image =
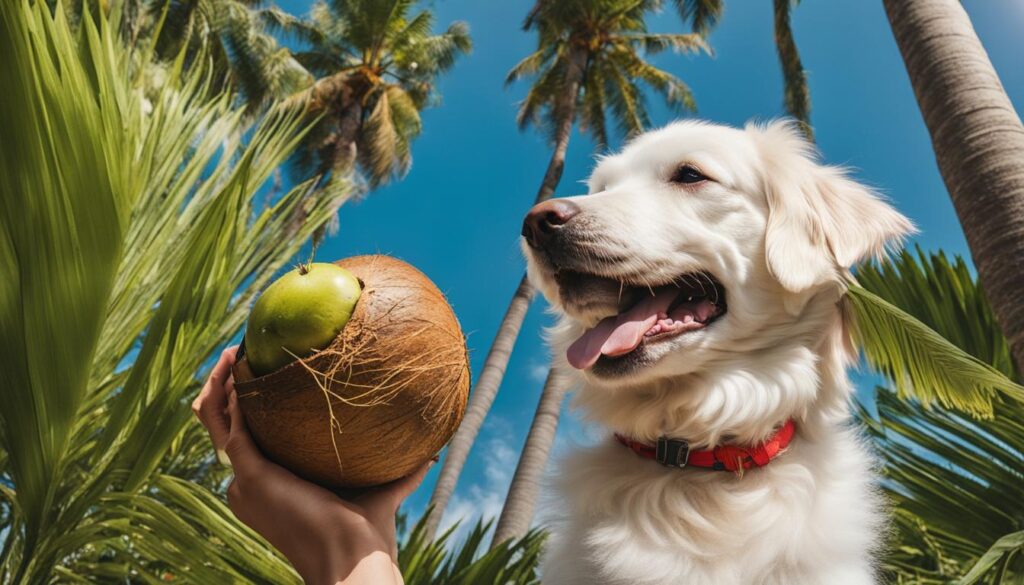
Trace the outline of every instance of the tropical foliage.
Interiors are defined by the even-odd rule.
[[[173,62],[158,92],[143,93],[141,72],[153,45],[129,48],[117,38],[117,14],[95,23],[87,14],[74,31],[60,9],[52,13],[45,4],[16,1],[2,5],[3,100],[0,237],[0,336],[6,341],[0,364],[5,373],[0,421],[0,496],[3,500],[0,581],[18,583],[136,579],[155,582],[168,574],[203,583],[245,580],[296,581],[293,570],[255,534],[238,523],[219,499],[202,486],[219,487],[223,473],[212,465],[207,438],[191,416],[186,402],[199,390],[196,375],[213,352],[240,328],[252,297],[330,213],[331,201],[325,199],[309,209],[310,223],[290,240],[281,237],[307,185],[299,185],[266,209],[255,208],[251,199],[270,174],[290,154],[302,137],[301,111],[274,110],[252,128],[230,92],[218,91],[206,66],[183,69],[184,56]]]
[[[134,26],[144,34],[148,33],[157,35],[156,54],[164,60],[173,59],[184,51],[189,66],[192,60],[199,56],[210,62],[211,71],[223,82],[230,83],[239,90],[241,97],[251,111],[257,111],[272,100],[285,98],[311,85],[314,78],[266,28],[262,19],[259,0],[150,0],[142,7],[140,19],[146,24]]]
[[[977,404],[954,403],[945,409],[931,407],[923,400],[908,400],[903,392],[877,388],[874,408],[865,404],[861,414],[884,461],[885,488],[893,503],[895,532],[885,566],[899,583],[947,583],[958,577],[960,583],[1018,583],[1024,576],[1024,517],[1021,504],[1024,499],[1024,402],[1001,393],[989,394],[979,403],[991,406],[980,411]],[[927,255],[919,250],[916,255],[905,251],[893,263],[864,267],[857,276],[865,288],[929,326],[965,352],[1009,378],[1021,382],[1020,373],[1014,367],[1007,341],[995,324],[992,309],[963,259],[950,260],[942,253]],[[918,392],[914,395],[925,398],[929,395]]]
[[[398,559],[406,585],[467,585],[490,584],[513,585],[532,585],[540,583],[537,567],[547,533],[540,530],[533,530],[517,541],[506,541],[490,549],[484,549],[484,541],[492,522],[479,521],[457,547],[450,542],[458,527],[458,522],[434,540],[427,534],[428,511],[400,544]]]
[[[684,52],[707,50],[702,36],[694,34],[649,33],[644,18],[660,4],[652,0],[561,0],[538,2],[527,18],[525,28],[537,31],[538,49],[518,63],[509,73],[507,79],[510,83],[526,77],[535,78],[518,112],[519,125],[546,124],[553,134],[561,118],[568,113],[557,103],[571,85],[579,82],[582,90],[575,93],[580,127],[591,134],[600,147],[608,144],[607,113],[611,112],[613,120],[624,135],[633,136],[651,125],[642,84],[647,85],[671,107],[685,111],[694,111],[696,106],[690,89],[682,80],[653,66],[645,60],[645,55],[652,55],[667,49]]]
[[[799,4],[799,0],[772,0],[774,38],[778,57],[783,76],[784,96],[784,105],[787,112],[800,123],[801,128],[809,138],[813,138],[813,133],[810,123],[810,95],[806,75],[792,29],[791,18],[793,8]],[[706,38],[718,23],[724,11],[725,4],[724,0],[673,0],[682,21],[690,24],[693,31]]]
[[[339,0],[316,4],[307,19],[243,0],[97,2],[95,6],[16,0],[0,4],[0,82],[7,91],[0,107],[0,338],[5,339],[0,410],[0,582],[296,582],[299,576],[263,539],[237,521],[222,501],[225,469],[216,465],[207,437],[187,408],[210,356],[239,330],[254,294],[330,219],[361,174],[369,188],[407,172],[422,110],[436,100],[435,79],[471,48],[465,24],[435,35],[430,11],[413,11],[413,0]],[[899,583],[1004,583],[1024,581],[1024,473],[1024,387],[983,292],[963,260],[918,252],[860,270],[846,307],[857,318],[854,333],[868,363],[890,380],[860,412],[885,463],[885,487],[894,504],[894,544],[883,565]],[[518,120],[549,129],[557,145],[537,198],[549,197],[560,179],[570,129],[576,120],[603,147],[609,140],[609,117],[627,137],[649,125],[645,96],[649,88],[678,110],[693,110],[693,95],[682,81],[648,64],[645,56],[664,50],[705,51],[704,38],[721,14],[721,0],[676,0],[695,35],[648,33],[643,18],[661,3],[653,0],[562,0],[537,2],[525,25],[538,33],[538,49],[515,67],[507,79],[533,79]],[[398,558],[408,583],[533,583],[544,534],[536,531],[483,550],[490,524],[477,524],[459,546],[452,543],[454,528],[434,540],[425,515],[402,541]],[[805,121],[809,109],[803,72],[788,24],[792,0],[774,0],[776,35],[787,84],[787,109]],[[293,155],[308,179],[284,193],[265,194],[271,174]],[[513,302],[523,302],[497,353],[506,361],[531,292],[525,280]],[[291,36],[301,46],[292,56],[265,29]],[[293,96],[284,106],[272,99]]]
[[[454,22],[442,34],[432,34],[434,16],[427,9],[413,13],[414,0],[336,0],[315,3],[308,18],[298,18],[274,8],[262,11],[262,18],[271,28],[290,36],[301,45],[294,58],[318,78],[316,84],[301,95],[310,102],[310,113],[319,119],[303,142],[295,160],[301,175],[322,177],[319,188],[349,182],[357,165],[371,188],[405,173],[411,165],[411,144],[421,131],[420,111],[437,100],[435,79],[453,66],[458,56],[472,50],[467,24]]]

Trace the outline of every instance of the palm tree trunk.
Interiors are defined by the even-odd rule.
[[[337,120],[329,153],[325,152],[329,145],[321,147],[321,157],[316,173],[316,180],[307,197],[313,197],[331,181],[351,179],[355,171],[357,160],[357,139],[362,124],[363,106],[360,96],[356,95],[349,81],[349,74],[345,72],[320,79],[309,88],[287,99],[286,108],[303,102],[310,114],[318,114],[327,111],[330,120]],[[293,234],[305,223],[307,215],[306,202],[299,203],[290,222],[288,234]],[[313,235],[314,246],[322,242],[328,224],[318,226]]]
[[[965,11],[958,0],[883,0],[884,5],[933,145],[938,165],[964,231],[982,285],[991,302],[998,322],[1009,341],[1018,370],[1024,370],[1024,236],[1024,129]]]
[[[445,508],[456,486],[459,476],[478,433],[495,399],[533,294],[532,288],[524,275],[511,301],[487,356],[484,367],[475,387],[462,422],[448,446],[445,459],[431,497],[431,511],[425,529],[429,538],[433,538],[439,526]]]
[[[430,503],[431,513],[426,525],[426,533],[429,538],[434,536],[472,446],[498,392],[513,348],[534,291],[524,274],[514,295],[485,361],[484,368],[472,393],[464,419],[448,447]],[[555,136],[555,146],[543,179],[535,199],[536,204],[552,196],[564,172],[565,158],[575,119],[576,103],[585,74],[587,55],[585,51],[577,50],[570,60],[576,66],[568,68],[566,88],[557,107],[558,125]]]
[[[522,538],[529,529],[534,514],[536,501],[540,491],[541,483],[558,426],[561,406],[569,381],[552,368],[548,374],[536,412],[521,456],[511,483],[501,515],[497,524],[491,548],[509,539]]]
[[[801,128],[807,137],[813,141],[813,132],[810,123],[810,99],[806,76],[792,32],[791,23],[791,12],[794,0],[773,0],[774,24],[774,38],[784,80],[784,101],[787,112],[798,120]]]

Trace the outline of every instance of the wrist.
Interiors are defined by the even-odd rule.
[[[299,563],[295,563],[304,580],[311,585],[335,585],[341,583],[345,585],[390,585],[395,582],[393,575],[398,572],[390,555],[390,548],[382,540],[375,527],[364,518],[349,518],[340,518],[329,524],[330,529],[323,531],[312,550],[303,551],[302,560],[304,565],[300,570]]]
[[[310,585],[398,585],[402,583],[399,571],[388,553],[375,549],[353,559],[347,555],[335,555],[327,559],[323,566],[316,571],[316,575],[304,580]]]

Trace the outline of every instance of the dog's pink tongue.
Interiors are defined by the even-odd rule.
[[[668,308],[679,293],[677,289],[667,288],[654,295],[646,297],[627,311],[616,316],[603,319],[593,328],[587,331],[567,349],[567,359],[573,367],[581,370],[589,368],[603,355],[618,356],[626,354],[636,349],[642,341],[645,333],[666,313]]]

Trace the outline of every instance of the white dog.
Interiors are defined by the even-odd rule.
[[[574,453],[562,462],[559,484],[566,505],[541,571],[545,584],[863,584],[875,582],[874,555],[885,530],[872,459],[851,426],[851,386],[845,371],[853,358],[842,296],[849,269],[860,260],[880,254],[914,229],[909,221],[838,168],[819,165],[815,150],[789,122],[740,129],[687,121],[639,136],[620,153],[601,160],[589,179],[589,195],[551,200],[534,207],[523,224],[530,278],[561,316],[550,335],[558,366],[574,373],[582,384],[573,401],[585,417],[616,433],[598,446]]]

